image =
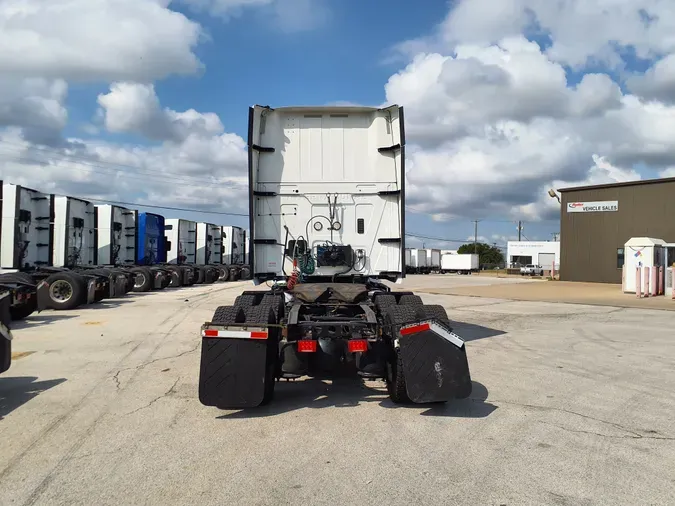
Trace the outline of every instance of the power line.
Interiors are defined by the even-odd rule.
[[[139,203],[126,202],[114,200],[100,199],[88,197],[77,197],[85,200],[95,202],[99,202],[116,204],[149,208],[191,212],[210,214],[249,217],[248,213],[237,213],[217,211],[211,211],[196,209],[154,205]]]

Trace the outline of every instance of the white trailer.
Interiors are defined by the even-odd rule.
[[[131,266],[135,264],[136,260],[137,232],[137,217],[138,211],[118,206],[105,204],[107,205],[96,205],[97,253],[97,265]]]
[[[246,254],[247,236],[246,232],[243,228],[234,226],[222,226],[222,233],[223,255],[223,264],[232,265],[242,265],[246,264]]]
[[[54,196],[54,218],[53,265],[59,267],[91,266],[96,265],[97,253],[96,220],[96,209],[93,203],[72,197],[64,196]]]
[[[196,262],[199,265],[222,264],[222,238],[221,227],[214,224],[199,222],[196,227],[196,239],[197,243]]]
[[[479,270],[479,254],[445,254],[441,256],[441,274],[449,273],[470,274]]]
[[[168,241],[167,246],[167,261],[171,264],[196,264],[197,238],[197,222],[180,219],[167,219],[165,222],[166,237]]]
[[[441,249],[426,249],[427,257],[427,267],[430,272],[439,272],[441,267]]]
[[[410,253],[410,258],[408,259],[406,254],[406,260],[410,262],[406,266],[406,272],[414,274],[421,274],[428,273],[427,251],[423,249],[412,248],[408,250]]]

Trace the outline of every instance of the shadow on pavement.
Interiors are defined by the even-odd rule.
[[[29,401],[41,393],[66,381],[65,378],[41,381],[37,381],[38,377],[0,377],[0,420],[13,411]]]
[[[389,400],[384,382],[379,381],[365,382],[358,378],[337,378],[329,382],[318,379],[310,379],[294,381],[281,381],[276,384],[274,398],[269,405],[231,412],[217,417],[219,419],[257,418],[281,414],[304,408],[317,409],[329,407],[355,407],[363,403],[378,402],[381,407],[386,408],[418,410],[423,409],[420,415],[429,416],[480,418],[488,416],[497,407],[484,402],[489,391],[481,384],[473,381],[473,392],[470,399],[450,401],[433,405],[415,404],[404,405],[396,404]]]
[[[15,321],[11,322],[11,329],[14,330],[43,326],[78,317],[78,315],[61,315],[49,312],[51,313],[42,314],[38,315],[36,314],[29,316],[23,320]]]
[[[502,335],[507,333],[505,331],[468,323],[456,321],[452,320],[451,323],[452,330],[466,342]]]

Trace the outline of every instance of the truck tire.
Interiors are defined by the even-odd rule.
[[[267,344],[267,359],[263,399],[260,405],[262,406],[271,402],[274,396],[274,389],[279,367],[279,354],[278,333],[273,329],[269,329]],[[275,296],[272,296],[266,300],[264,298],[259,305],[250,307],[246,315],[246,319],[245,323],[250,324],[260,323],[275,324],[279,323],[279,320],[275,313],[274,309],[276,304]]]
[[[375,294],[374,303],[378,311],[382,315],[386,314],[386,309],[397,304],[396,298],[393,294],[385,293]]]
[[[401,296],[399,300],[399,306],[407,306],[418,307],[423,306],[423,302],[420,296],[411,294],[407,294]]]
[[[130,271],[134,276],[134,283],[133,292],[147,292],[151,291],[154,287],[154,277],[152,272],[149,268],[143,267],[135,267],[130,269]]]
[[[73,309],[79,306],[86,297],[86,283],[84,278],[77,273],[64,271],[50,275],[46,280],[48,287],[48,308],[56,310],[66,310]]]
[[[244,323],[245,319],[245,315],[242,309],[234,306],[219,306],[214,313],[211,323],[216,324],[226,325]]]
[[[226,266],[218,266],[217,268],[219,272],[219,274],[218,281],[222,282],[226,282],[228,281],[230,277],[229,266],[224,265]]]
[[[269,305],[272,309],[274,313],[277,322],[281,321],[285,315],[285,310],[284,299],[283,295],[273,294],[265,294],[260,304],[261,305]]]
[[[418,310],[417,316],[421,319],[426,318],[431,318],[436,319],[444,323],[449,323],[449,319],[446,311],[444,307],[440,305],[422,305]]]
[[[181,269],[177,266],[166,266],[165,268],[169,274],[170,281],[169,286],[175,288],[183,286],[183,274]]]
[[[390,399],[395,403],[409,403],[411,402],[407,392],[406,383],[402,361],[398,351],[393,347],[393,353],[387,364],[387,372],[386,381],[387,389]],[[385,315],[385,325],[393,341],[399,331],[400,326],[416,321],[417,318],[418,308],[407,305],[390,306]]]
[[[244,294],[237,296],[234,302],[234,306],[242,308],[245,312],[249,308],[253,306],[257,305],[258,299],[257,295],[249,294]]]
[[[243,280],[247,280],[251,279],[251,274],[250,267],[246,266],[242,266],[240,272],[240,279]]]

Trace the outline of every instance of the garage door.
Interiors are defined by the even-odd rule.
[[[538,256],[538,263],[542,266],[544,270],[549,270],[552,268],[555,257],[555,253],[540,253]]]

